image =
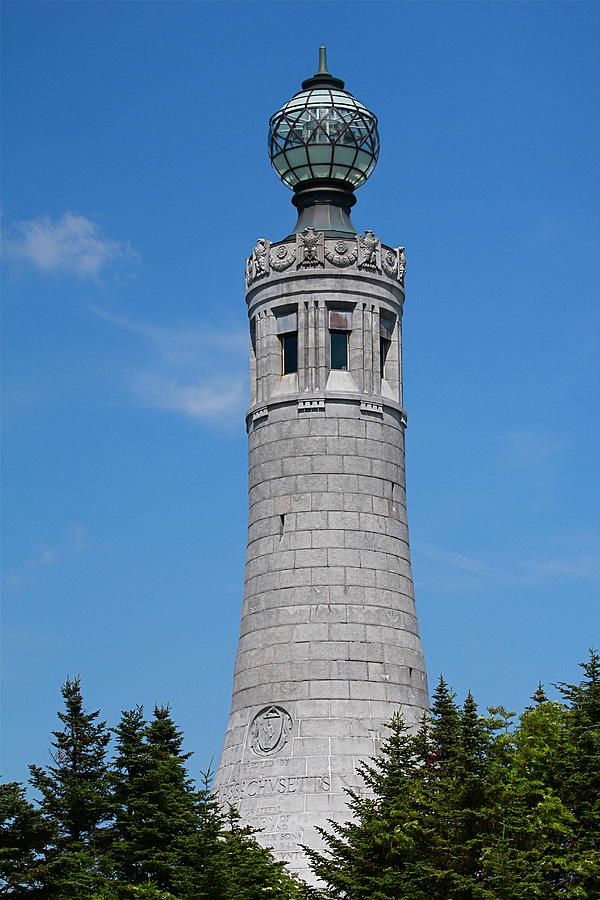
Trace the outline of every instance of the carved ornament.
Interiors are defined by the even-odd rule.
[[[260,711],[253,719],[250,730],[250,747],[258,756],[267,756],[280,750],[287,743],[292,727],[292,718],[286,710],[279,706],[269,706]]]
[[[306,228],[302,233],[297,235],[297,250],[298,268],[322,267],[324,264],[324,255],[325,245],[323,232],[318,232],[310,228]]]
[[[396,253],[392,250],[382,250],[381,261],[383,271],[391,278],[396,278],[398,273],[398,258]]]
[[[365,269],[377,272],[380,268],[381,244],[380,240],[376,238],[373,231],[366,230],[364,236],[358,235],[358,247],[359,251],[358,266],[359,269]]]
[[[343,240],[337,240],[331,250],[326,246],[324,253],[326,259],[335,266],[342,267],[346,267],[355,263],[358,257],[358,251],[355,246],[349,253],[349,247],[347,242]]]
[[[279,272],[284,271],[291,266],[296,259],[297,255],[296,248],[291,248],[289,245],[283,244],[278,247],[276,251],[271,251],[269,258],[270,265],[272,269]]]

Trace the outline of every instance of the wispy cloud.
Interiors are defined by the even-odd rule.
[[[476,558],[455,552],[442,549],[433,545],[419,541],[414,541],[414,548],[426,556],[443,563],[451,567],[463,570],[490,580],[513,584],[518,583],[523,583],[522,577],[486,563]]]
[[[27,264],[46,274],[72,275],[82,279],[96,280],[104,269],[117,262],[135,255],[130,245],[110,238],[104,234],[98,224],[83,216],[72,212],[66,212],[56,221],[46,214],[35,219],[14,223],[11,233],[4,242],[4,252],[7,257]]]
[[[37,571],[56,565],[67,557],[79,554],[86,547],[88,540],[88,533],[86,527],[79,522],[67,528],[63,540],[51,545],[44,543],[39,545],[19,566],[5,576],[4,583],[8,587],[17,585],[29,580]]]
[[[92,307],[94,314],[113,325],[131,332],[142,339],[151,353],[151,363],[140,370],[126,373],[128,388],[139,403],[150,407],[175,412],[199,420],[224,421],[242,412],[246,401],[246,376],[247,335],[241,331],[225,333],[198,327],[177,328],[136,321]]]
[[[446,550],[421,541],[414,541],[413,546],[416,551],[451,568],[463,570],[486,580],[515,585],[528,586],[559,579],[586,579],[595,580],[600,578],[600,553],[586,553],[572,558],[564,557],[538,558],[518,561],[513,570],[499,568],[477,558]]]

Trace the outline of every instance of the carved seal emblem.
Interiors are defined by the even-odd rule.
[[[292,718],[286,710],[278,706],[269,706],[260,711],[253,719],[250,730],[250,747],[258,756],[265,756],[276,752],[282,748],[287,742],[292,726]]]

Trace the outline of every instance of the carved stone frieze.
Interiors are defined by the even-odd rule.
[[[380,239],[376,238],[373,231],[366,230],[364,235],[358,235],[358,248],[359,252],[358,263],[358,269],[365,269],[373,271],[377,271],[381,269],[381,244]]]
[[[278,272],[284,271],[290,267],[293,264],[297,257],[297,253],[296,248],[286,244],[281,244],[275,251],[271,251],[269,255],[270,268]]]
[[[351,250],[346,240],[338,240],[331,246],[326,246],[324,252],[325,258],[332,264],[338,267],[346,267],[356,263],[358,256],[358,250],[355,244]]]
[[[340,269],[355,268],[364,272],[376,272],[403,284],[406,262],[404,247],[392,248],[383,246],[372,230],[367,230],[364,235],[360,234],[353,238],[326,238],[323,232],[308,228],[298,235],[294,243],[288,241],[273,245],[268,240],[260,238],[246,262],[246,284],[247,288],[257,281],[277,273],[315,268],[335,268]]]
[[[297,254],[298,268],[324,267],[324,256],[325,244],[323,232],[315,230],[307,227],[302,233],[297,235]]]

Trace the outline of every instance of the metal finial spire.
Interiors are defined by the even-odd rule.
[[[319,86],[332,88],[340,90],[344,90],[344,82],[340,79],[332,76],[327,67],[327,53],[325,45],[319,46],[319,59],[318,70],[311,78],[305,79],[302,83],[303,89],[308,89]]]
[[[321,45],[319,48],[319,62],[318,69],[316,74],[330,74],[327,67],[327,53],[325,45]]]

